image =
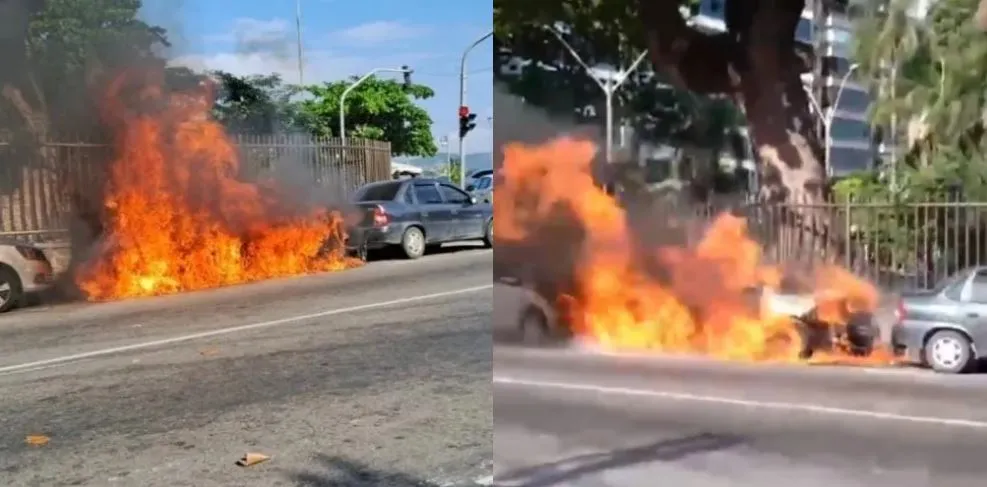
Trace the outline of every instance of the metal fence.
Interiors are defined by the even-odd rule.
[[[797,263],[808,265],[824,262],[839,264],[889,290],[929,289],[942,279],[958,270],[972,265],[987,264],[987,202],[939,201],[903,203],[847,202],[814,205],[744,204],[730,206],[706,205],[691,208],[706,223],[725,210],[746,218],[751,236],[761,243],[767,261]],[[803,216],[813,214],[821,225],[807,225]]]
[[[0,237],[12,237],[29,240],[45,240],[65,236],[71,215],[92,209],[93,202],[84,200],[97,194],[107,176],[106,171],[114,156],[113,147],[107,143],[64,138],[60,141],[24,144],[12,139],[0,139]],[[294,135],[241,135],[231,137],[241,153],[241,171],[244,178],[261,178],[265,174],[323,188],[328,192],[345,194],[365,183],[390,178],[391,151],[389,142],[348,138],[346,147],[336,138],[316,138]]]

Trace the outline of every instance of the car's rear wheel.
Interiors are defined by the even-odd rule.
[[[929,338],[924,347],[924,362],[936,372],[954,374],[962,373],[970,371],[975,363],[971,341],[964,334],[951,330],[941,330],[936,332]]]
[[[8,311],[17,306],[23,296],[22,285],[19,278],[14,271],[9,268],[4,267],[0,267],[0,313]]]
[[[418,259],[424,255],[426,246],[424,234],[418,227],[409,227],[403,232],[401,243],[401,247],[405,257],[409,259]]]

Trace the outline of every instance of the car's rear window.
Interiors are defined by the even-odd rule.
[[[376,201],[393,201],[401,186],[400,182],[386,183],[369,186],[362,188],[355,196],[355,200],[359,202]]]

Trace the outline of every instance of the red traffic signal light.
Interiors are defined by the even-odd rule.
[[[468,107],[466,106],[460,106],[458,112],[459,118],[463,118],[468,116],[470,112]]]

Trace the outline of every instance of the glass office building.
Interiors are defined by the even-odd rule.
[[[877,153],[872,129],[867,119],[867,111],[872,99],[867,89],[856,80],[853,71],[846,77],[852,66],[852,28],[849,9],[837,2],[827,2],[808,0],[796,30],[796,40],[816,52],[817,66],[801,76],[824,110],[835,103],[841,83],[845,85],[835,110],[830,132],[831,148],[829,169],[835,177],[853,172],[873,169]],[[699,15],[693,20],[697,26],[712,30],[725,30],[723,0],[701,0]]]

